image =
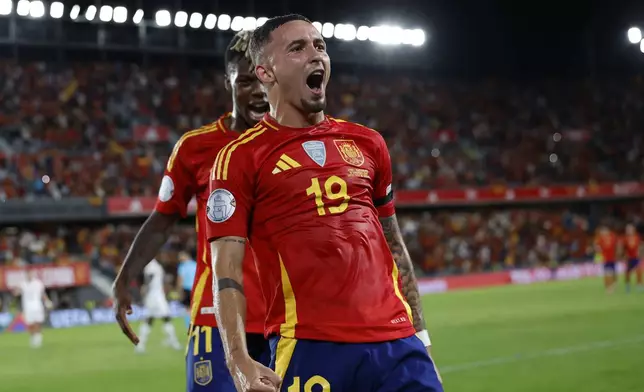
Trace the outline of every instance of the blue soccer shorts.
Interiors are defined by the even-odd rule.
[[[202,392],[211,391],[224,392],[237,392],[226,364],[222,342],[217,328],[202,326],[190,326],[190,338],[187,349],[186,364],[186,392]],[[247,344],[250,355],[257,361],[268,366],[270,361],[270,349],[269,342],[260,334],[247,334]]]
[[[276,337],[270,338],[271,350],[271,367],[283,380],[281,391],[286,392],[328,391],[339,392],[442,392],[443,388],[436,369],[423,344],[415,335],[408,338],[378,343],[363,343],[359,344],[304,340]]]
[[[630,272],[634,270],[639,266],[640,260],[637,258],[633,258],[628,260],[627,268],[627,272]]]
[[[607,261],[605,262],[604,263],[604,275],[615,275],[616,273],[616,262],[614,261]]]

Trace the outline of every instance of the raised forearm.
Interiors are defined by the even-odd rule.
[[[422,305],[414,270],[413,264],[400,231],[397,219],[394,214],[392,217],[380,218],[381,224],[391,252],[398,268],[402,283],[401,291],[412,311],[413,325],[417,332],[422,331],[426,329],[425,322],[422,310]]]
[[[246,344],[245,322],[246,316],[246,300],[243,289],[243,270],[242,266],[245,249],[245,239],[238,237],[223,237],[211,242],[213,273],[213,288],[215,307],[215,313],[227,363],[232,373],[239,362],[250,360]]]
[[[140,229],[135,238],[126,256],[120,271],[117,280],[123,280],[128,283],[134,277],[138,276],[144,268],[157,254],[161,248],[166,242],[169,236],[170,230],[179,218],[179,215],[167,215],[156,212],[153,212]]]

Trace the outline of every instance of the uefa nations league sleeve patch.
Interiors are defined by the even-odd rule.
[[[174,185],[173,181],[170,176],[165,175],[162,180],[159,190],[158,197],[161,202],[165,202],[169,201],[172,197],[174,192]]]
[[[210,195],[207,202],[207,209],[206,211],[208,219],[214,223],[222,223],[229,219],[233,214],[236,208],[236,201],[232,193],[225,189],[219,188],[221,189],[215,189]]]

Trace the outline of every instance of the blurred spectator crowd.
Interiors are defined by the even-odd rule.
[[[444,188],[466,185],[513,184],[544,184],[597,181],[642,180],[644,176],[644,85],[641,80],[573,81],[508,82],[493,80],[470,82],[442,80],[391,73],[364,72],[359,74],[337,73],[329,86],[328,114],[360,123],[381,131],[390,146],[396,184],[399,189]],[[0,199],[45,196],[57,198],[68,196],[128,196],[155,195],[167,157],[175,141],[185,132],[214,120],[229,108],[229,96],[223,88],[223,72],[211,69],[184,69],[116,63],[69,64],[64,66],[47,63],[21,63],[3,60],[0,64]],[[509,219],[498,218],[500,226]]]
[[[575,211],[564,207],[531,209],[493,209],[452,212],[448,211],[410,212],[399,212],[401,228],[413,259],[421,274],[429,276],[490,271],[523,267],[550,266],[565,262],[586,261],[592,259],[595,228],[601,224],[607,224],[619,235],[623,234],[624,225],[633,223],[641,229],[644,222],[644,202],[622,202],[605,206],[586,206],[587,212]],[[0,264],[17,264],[66,261],[72,259],[86,260],[106,271],[113,271],[119,267],[140,225],[126,222],[91,226],[54,226],[37,230],[6,228],[0,231]],[[168,265],[174,265],[179,250],[196,251],[196,239],[193,225],[183,224],[176,226],[159,258]]]

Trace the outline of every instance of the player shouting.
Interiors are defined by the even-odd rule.
[[[386,144],[379,133],[359,125],[326,117],[323,111],[326,104],[325,91],[330,75],[330,62],[325,43],[317,29],[303,16],[289,15],[270,19],[254,31],[250,46],[256,75],[267,90],[271,111],[262,122],[219,151],[211,173],[211,192],[208,202],[208,238],[211,244],[215,278],[215,298],[217,317],[229,368],[240,391],[275,391],[281,386],[281,391],[386,392],[443,391],[438,373],[429,354],[430,345],[413,268],[397,223],[393,202],[391,162]],[[257,264],[264,297],[269,299],[266,332],[271,337],[272,371],[252,360],[246,349],[243,320],[246,316],[246,282],[242,280],[242,268],[248,236],[257,255]]]
[[[198,265],[192,295],[190,339],[186,361],[187,379],[187,391],[214,390],[225,392],[236,390],[226,366],[214,314],[209,249],[205,237],[205,220],[209,173],[217,153],[224,145],[238,136],[238,132],[246,129],[259,121],[269,108],[265,95],[251,68],[250,61],[246,56],[250,35],[246,32],[241,32],[234,37],[225,54],[226,77],[225,88],[231,94],[233,102],[233,113],[222,117],[216,122],[186,134],[178,141],[168,161],[155,209],[138,233],[114,285],[118,320],[124,333],[137,345],[138,339],[128,324],[125,316],[130,310],[131,299],[128,292],[128,284],[155,255],[165,242],[172,227],[182,217],[187,216],[187,206],[193,196],[197,198]],[[244,277],[249,303],[245,340],[254,359],[267,362],[269,354],[268,342],[263,337],[265,314],[264,300],[258,286],[257,276],[251,250],[244,264]]]

